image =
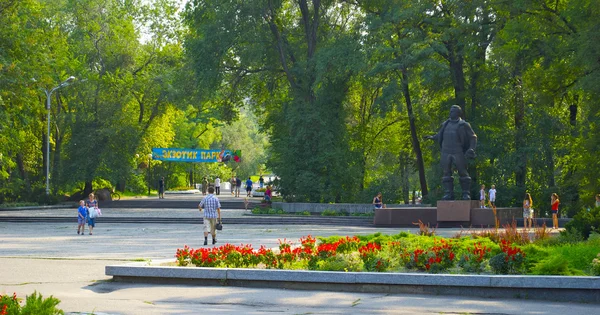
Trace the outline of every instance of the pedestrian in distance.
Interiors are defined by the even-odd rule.
[[[259,182],[259,188],[263,188],[264,184],[264,177],[263,179],[262,175],[260,175]]]
[[[486,208],[485,203],[486,200],[485,185],[481,185],[480,190],[480,195],[479,199],[480,203],[480,208]]]
[[[272,201],[272,189],[270,185],[267,185],[264,196],[265,200],[266,203],[270,205]]]
[[[200,212],[204,211],[203,216],[204,245],[208,245],[208,234],[210,233],[212,236],[212,244],[217,244],[216,231],[216,226],[217,222],[221,223],[221,205],[219,199],[213,194],[216,190],[212,187],[208,187],[208,195],[199,203],[198,208]]]
[[[499,222],[497,217],[496,204],[496,192],[495,185],[491,185],[491,188],[488,193],[489,200],[489,204],[493,212],[494,216],[495,223],[495,227],[498,228],[499,226]]]
[[[238,177],[236,177],[236,184],[235,197],[240,197],[240,192],[242,184],[242,182],[240,178]]]
[[[217,176],[215,180],[215,193],[216,195],[220,195],[220,187],[221,179]]]
[[[235,195],[236,180],[234,176],[233,175],[230,181],[231,193],[232,196],[236,196]]]
[[[202,181],[202,194],[205,196],[207,194],[207,190],[209,185],[209,182],[206,176],[205,175]]]
[[[559,228],[558,223],[558,210],[560,202],[558,195],[556,193],[552,193],[551,198],[552,222],[553,220],[553,229],[557,229]]]
[[[374,198],[372,203],[373,203],[375,209],[379,209],[383,208],[382,195],[381,191],[380,193],[379,191],[376,196]]]
[[[249,176],[246,182],[246,187],[247,197],[251,197],[252,187],[253,183],[250,177]]]
[[[89,231],[89,235],[92,235],[93,228],[95,227],[95,220],[98,215],[98,211],[97,210],[99,207],[98,201],[95,198],[94,194],[90,192],[89,197],[90,198],[86,201],[86,205],[88,212],[88,217],[87,219]]]
[[[159,199],[164,199],[165,183],[164,177],[161,177],[160,181],[159,179],[159,185],[158,189]]]
[[[85,205],[85,201],[84,200],[80,200],[78,210],[78,223],[77,234],[80,235],[78,234],[84,235],[85,231],[86,218],[88,217],[88,213],[87,209]]]
[[[534,210],[532,202],[531,195],[528,193],[526,193],[523,202],[523,209],[524,227],[527,228],[531,228],[534,215]]]

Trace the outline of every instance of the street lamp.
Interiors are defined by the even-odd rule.
[[[72,81],[76,79],[74,76],[70,76],[69,78],[58,85],[49,91],[43,87],[42,89],[45,93],[47,97],[46,105],[47,113],[47,139],[46,143],[47,147],[46,154],[46,195],[49,195],[50,190],[49,187],[49,179],[50,173],[49,175],[50,155],[50,119],[51,97],[52,93],[58,89],[69,85]]]
[[[153,156],[152,153],[150,153],[147,155],[148,159],[148,179],[149,177],[148,184],[148,196],[150,196],[151,192],[152,179],[151,172],[151,161]]]

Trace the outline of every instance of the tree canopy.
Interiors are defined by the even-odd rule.
[[[459,104],[478,136],[477,158],[469,165],[475,191],[480,184],[497,185],[499,205],[518,205],[527,191],[549,211],[550,193],[557,192],[571,213],[589,203],[600,189],[599,173],[600,79],[600,8],[594,0],[441,1],[373,0],[198,0],[188,1],[160,0],[0,1],[0,202],[39,199],[43,194],[46,163],[50,163],[52,191],[55,196],[105,185],[141,192],[161,175],[180,187],[198,182],[200,176],[246,176],[268,171],[278,175],[280,191],[286,200],[317,202],[369,202],[376,191],[383,191],[385,202],[409,202],[415,190],[432,202],[441,196],[438,147],[422,138],[435,132],[453,104]],[[245,158],[241,164],[191,165],[148,161],[147,156],[152,147],[221,148],[241,149]],[[51,133],[46,135],[45,89],[50,90],[72,75],[79,79],[53,93],[51,111]],[[47,136],[50,136],[50,162],[45,157]]]

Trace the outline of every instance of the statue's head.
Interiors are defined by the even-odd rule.
[[[455,120],[459,119],[460,118],[462,114],[462,110],[460,106],[456,105],[452,105],[450,111],[450,119]]]

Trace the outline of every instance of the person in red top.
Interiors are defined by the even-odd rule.
[[[558,223],[558,208],[560,203],[558,195],[555,193],[553,193],[551,197],[552,221],[553,219],[553,229],[557,229],[559,228]]]

